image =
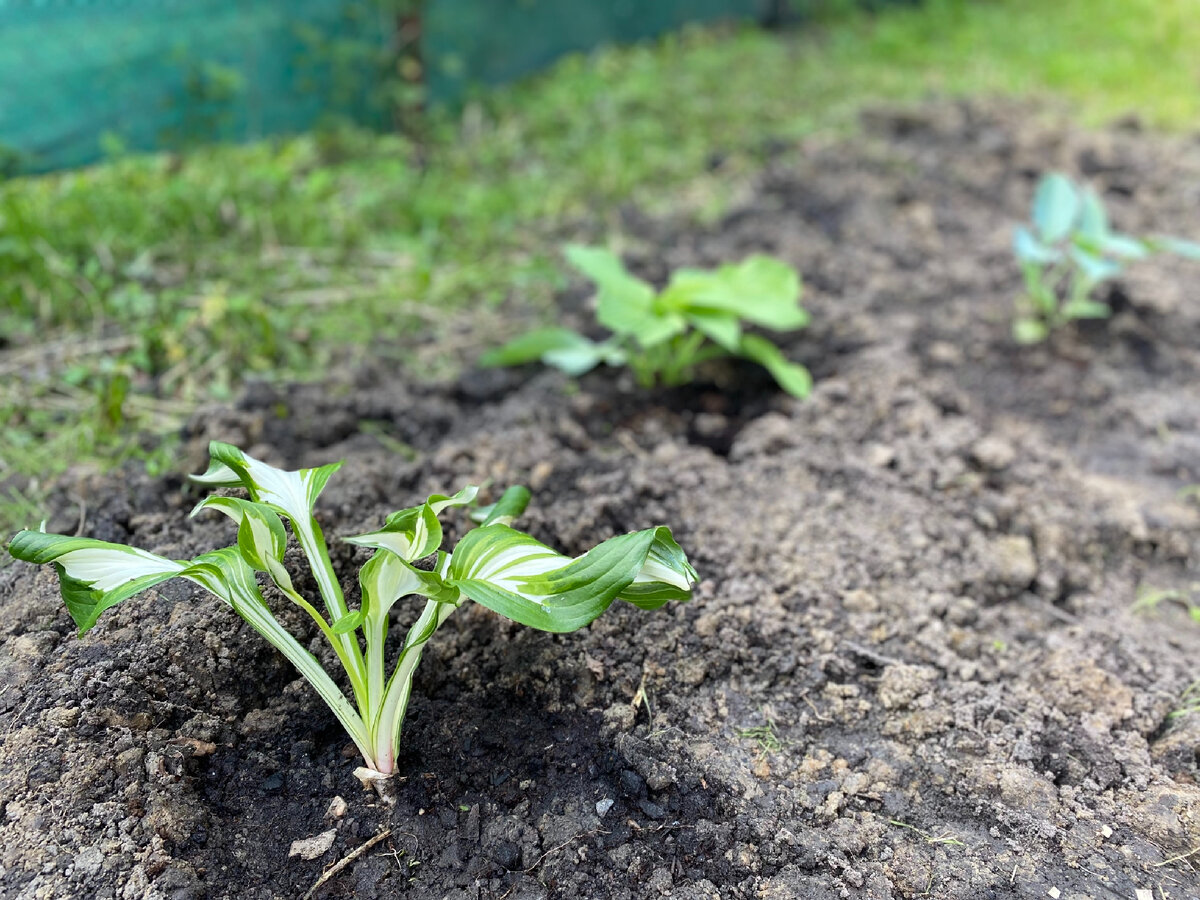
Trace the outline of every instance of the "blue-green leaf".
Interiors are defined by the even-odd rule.
[[[1039,265],[1046,265],[1057,261],[1061,256],[1060,251],[1042,244],[1026,227],[1018,227],[1014,233],[1013,251],[1020,261]]]
[[[1158,236],[1152,239],[1152,244],[1155,249],[1174,254],[1193,261],[1200,261],[1200,244],[1186,239],[1167,236]]]
[[[1033,207],[1033,220],[1041,240],[1049,244],[1057,243],[1067,237],[1075,227],[1081,211],[1082,201],[1078,191],[1070,179],[1059,173],[1050,173],[1042,178],[1036,190]]]
[[[1082,191],[1078,227],[1078,233],[1087,240],[1099,243],[1103,242],[1110,234],[1107,212],[1097,193],[1092,188],[1088,187]]]
[[[1125,235],[1114,233],[1109,233],[1099,243],[1097,251],[1130,260],[1139,260],[1147,258],[1150,254],[1150,248],[1145,241]]]
[[[1070,251],[1071,258],[1091,284],[1097,284],[1115,277],[1121,273],[1123,267],[1120,263],[1092,254],[1074,245]]]

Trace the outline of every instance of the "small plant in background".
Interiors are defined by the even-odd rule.
[[[1200,679],[1185,689],[1180,698],[1177,708],[1168,714],[1168,719],[1173,719],[1200,714]]]
[[[1119,276],[1127,263],[1146,258],[1157,252],[1171,252],[1189,259],[1200,260],[1200,244],[1172,237],[1137,238],[1111,230],[1103,202],[1092,188],[1079,185],[1060,173],[1049,173],[1041,179],[1034,195],[1031,227],[1018,227],[1014,236],[1014,252],[1024,274],[1025,292],[1019,301],[1013,328],[1014,339],[1023,344],[1041,343],[1054,330],[1074,320],[1107,318],[1112,310],[1094,294],[1100,285]]]
[[[785,391],[800,398],[809,394],[813,382],[807,368],[787,360],[775,345],[762,336],[745,332],[746,322],[780,331],[804,328],[810,317],[799,304],[802,286],[795,270],[778,260],[760,254],[713,270],[678,269],[661,292],[629,273],[618,256],[604,249],[570,245],[564,250],[569,261],[596,285],[596,318],[613,335],[600,343],[563,327],[534,330],[481,357],[484,366],[510,366],[539,361],[576,376],[601,364],[630,366],[642,386],[683,384],[691,380],[698,364],[723,356],[747,357],[765,367]]]
[[[1137,598],[1131,608],[1132,612],[1147,612],[1155,610],[1165,602],[1177,604],[1185,609],[1192,620],[1200,625],[1200,583],[1193,583],[1186,589],[1168,589],[1146,588],[1139,591]]]
[[[56,566],[64,601],[81,634],[91,629],[105,610],[168,579],[182,577],[214,593],[289,659],[327,704],[361,752],[366,766],[355,773],[365,782],[378,783],[393,774],[414,672],[427,640],[468,598],[524,625],[550,632],[571,632],[589,624],[618,599],[650,611],[672,600],[688,601],[697,576],[667,527],[660,526],[611,538],[576,559],[568,558],[507,524],[525,509],[530,495],[524,487],[510,487],[495,504],[473,511],[477,523],[448,554],[440,549],[444,534],[438,516],[448,508],[473,505],[478,489],[470,485],[452,496],[432,495],[423,504],[392,513],[379,530],[345,539],[376,551],[360,570],[361,600],[356,610],[347,603],[312,508],[339,463],[296,471],[277,470],[225,443],[212,443],[210,470],[193,480],[212,487],[243,487],[250,497],[209,496],[192,513],[212,509],[229,516],[237,525],[237,544],[182,561],[170,560],[129,546],[26,529],[14,536],[8,551],[19,560]],[[274,617],[260,589],[259,575],[312,618],[345,671],[353,695],[349,699],[320,664]],[[409,594],[426,598],[425,606],[408,633],[390,675],[384,655],[391,608]],[[308,561],[326,613],[298,591],[282,562],[288,542],[284,519]],[[433,563],[430,571],[415,565],[427,557]]]

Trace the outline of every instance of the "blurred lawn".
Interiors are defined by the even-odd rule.
[[[69,465],[108,465],[135,454],[160,467],[170,458],[170,434],[196,402],[231,396],[245,375],[314,376],[348,348],[367,345],[398,360],[414,329],[430,330],[431,313],[516,297],[537,308],[561,282],[554,248],[566,232],[601,234],[618,203],[659,206],[689,190],[719,207],[723,182],[754,165],[767,143],[827,128],[852,128],[856,110],[866,102],[914,100],[928,93],[1056,95],[1072,102],[1085,123],[1135,111],[1151,124],[1176,130],[1200,127],[1200,23],[1195,0],[929,0],[923,6],[837,19],[799,33],[696,31],[645,46],[572,58],[527,84],[486,93],[458,115],[434,114],[421,124],[420,141],[344,131],[246,147],[209,148],[180,157],[125,158],[83,171],[0,183],[0,422],[0,532],[36,521],[39,493]],[[724,161],[720,173],[707,170],[716,151]]]

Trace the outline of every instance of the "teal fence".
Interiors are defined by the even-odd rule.
[[[253,139],[270,134],[306,130],[334,112],[361,122],[385,122],[380,93],[374,89],[390,37],[390,22],[370,0],[0,0],[0,166],[33,172],[79,165],[99,159],[109,150],[173,148],[200,141]]]
[[[655,36],[690,22],[706,22],[724,19],[764,20],[774,10],[777,0],[427,0],[423,13],[422,46],[428,88],[433,98],[442,100],[458,98],[469,86],[507,81],[537,69],[568,52],[587,49],[605,43],[625,43]]]
[[[392,116],[384,84],[397,77],[396,48],[417,27],[428,95],[437,102],[461,97],[470,85],[502,82],[536,69],[569,51],[652,37],[689,22],[735,19],[763,21],[832,2],[873,6],[885,0],[0,0],[0,173],[47,171],[90,163],[110,152],[179,148],[200,142],[254,139],[273,134],[301,132],[332,118],[385,126]]]

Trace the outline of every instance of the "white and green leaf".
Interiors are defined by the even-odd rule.
[[[651,609],[670,599],[688,600],[696,575],[665,528],[653,528],[612,538],[574,560],[555,551],[530,536],[503,525],[491,525],[474,530],[462,539],[451,556],[446,582],[471,599],[519,623],[542,630],[562,633],[576,630],[597,618],[617,599],[623,599]]]
[[[8,549],[13,557],[36,564],[53,563],[59,574],[61,595],[81,635],[91,629],[104,611],[145,590],[182,573],[187,563],[167,559],[132,547],[86,538],[23,530],[13,537]]]
[[[213,441],[209,447],[212,463],[204,475],[192,477],[199,483],[218,486],[241,485],[247,490],[252,501],[263,504],[289,520],[294,534],[309,563],[331,621],[339,623],[349,612],[340,585],[333,570],[323,533],[313,514],[313,506],[329,479],[341,466],[340,462],[309,469],[287,470],[275,468],[229,444]],[[359,700],[365,688],[365,670],[361,649],[352,634],[334,633],[332,637]],[[273,575],[280,567],[265,566]]]
[[[192,476],[192,481],[213,486],[233,486],[239,484],[247,489],[254,501],[265,504],[291,520],[294,526],[310,518],[316,501],[332,474],[340,468],[341,462],[315,468],[290,471],[273,467],[231,445],[215,441],[210,444],[211,465],[207,472],[199,476]]]
[[[388,550],[404,560],[411,562],[429,555],[440,547],[443,537],[443,531],[438,517],[441,512],[450,507],[470,505],[478,494],[478,486],[468,485],[453,496],[438,494],[431,495],[424,504],[396,511],[388,516],[383,527],[376,531],[344,538],[347,542],[362,546]]]
[[[238,546],[246,560],[255,570],[271,572],[272,568],[267,559],[282,560],[286,551],[287,537],[282,521],[274,509],[264,504],[236,497],[212,496],[198,503],[192,512],[193,516],[205,509],[217,510],[230,517],[238,526]]]

